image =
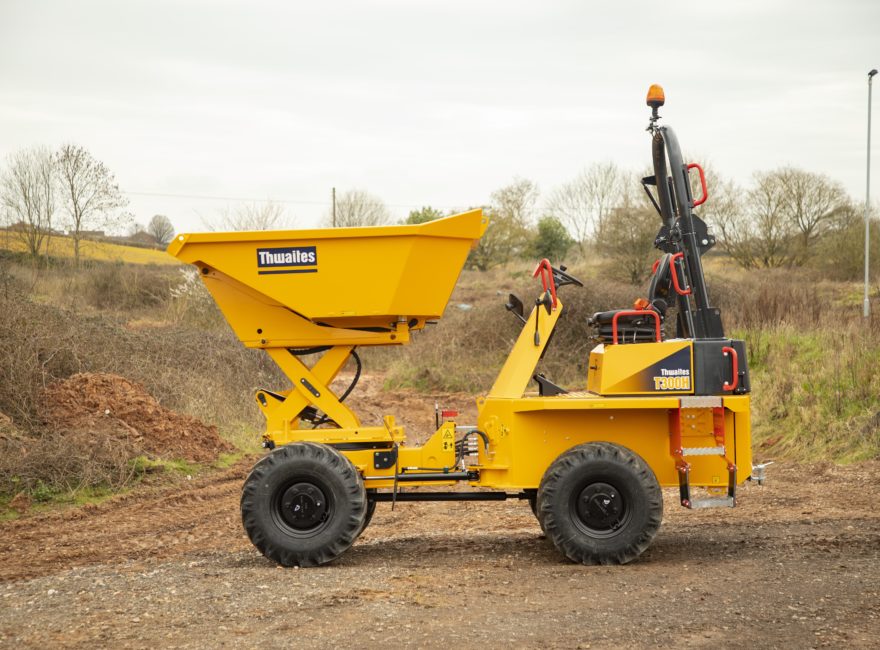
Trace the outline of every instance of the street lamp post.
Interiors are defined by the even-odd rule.
[[[871,119],[872,85],[873,77],[878,73],[878,69],[872,69],[868,74],[868,115],[867,138],[867,175],[866,186],[865,219],[864,291],[863,314],[864,318],[868,318],[870,313],[869,292],[869,262],[870,240],[870,185],[871,177],[870,172],[871,150]]]

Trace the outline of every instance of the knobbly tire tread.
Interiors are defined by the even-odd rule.
[[[333,561],[349,548],[363,529],[367,511],[367,497],[362,478],[349,460],[337,450],[329,446],[311,442],[299,442],[276,448],[256,464],[245,481],[241,498],[241,509],[243,525],[252,543],[266,557],[284,566],[314,567]],[[333,498],[330,522],[315,535],[293,535],[277,523],[277,516],[273,514],[273,494],[292,481],[291,476],[320,479]]]
[[[634,560],[646,550],[659,529],[663,511],[662,491],[654,473],[644,460],[634,452],[622,446],[606,442],[591,442],[574,447],[557,458],[544,473],[537,495],[537,515],[543,531],[561,553],[574,562],[589,565],[625,564]],[[579,529],[573,521],[569,504],[574,490],[579,488],[585,475],[600,478],[613,477],[617,489],[631,501],[632,515],[622,528],[620,534],[607,538],[596,538]]]

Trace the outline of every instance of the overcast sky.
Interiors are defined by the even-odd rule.
[[[384,199],[398,219],[421,204],[445,208],[484,204],[492,191],[518,176],[534,179],[545,194],[592,162],[609,160],[640,170],[650,162],[645,93],[651,82],[666,88],[665,123],[675,127],[686,152],[745,184],[755,170],[790,164],[838,178],[855,198],[864,201],[868,70],[880,66],[880,0],[738,0],[731,2],[513,2],[391,0],[382,2],[76,1],[0,0],[0,157],[33,144],[81,143],[113,170],[139,222],[165,213],[179,231],[202,229],[202,220],[239,199],[282,200],[300,228],[316,224],[328,209],[331,187],[365,189]]]

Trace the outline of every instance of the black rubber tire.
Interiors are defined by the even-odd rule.
[[[310,442],[300,442],[277,448],[256,464],[245,482],[241,499],[242,522],[250,540],[263,555],[284,566],[313,567],[331,562],[350,547],[362,529],[367,511],[367,497],[362,478],[349,460],[338,451],[328,446]],[[307,521],[303,529],[297,521],[291,523],[293,509],[284,507],[283,502],[291,492],[304,485],[313,494],[323,495],[316,502],[322,515],[314,524]]]
[[[595,442],[578,445],[557,458],[546,471],[539,487],[537,502],[537,516],[546,535],[566,558],[581,564],[625,564],[637,558],[650,544],[659,529],[663,510],[662,491],[652,470],[642,458],[629,449],[608,442]],[[610,502],[618,505],[607,508]]]
[[[367,490],[367,507],[364,522],[360,531],[358,534],[362,534],[367,527],[371,521],[376,510],[377,502],[374,498],[371,497],[371,493],[375,492],[375,490]]]

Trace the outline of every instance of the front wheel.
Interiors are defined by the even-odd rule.
[[[366,493],[362,479],[350,461],[338,451],[328,446],[309,442],[302,442],[279,447],[257,463],[245,482],[241,500],[242,523],[253,544],[267,557],[284,566],[316,566],[332,561],[350,547],[363,528],[367,510]]]
[[[629,449],[611,443],[595,442],[577,446],[560,456],[545,472],[537,496],[537,516],[546,535],[563,554],[572,561],[584,564],[624,564],[637,558],[649,545],[660,526],[663,507],[661,489],[653,472],[643,459]]]

